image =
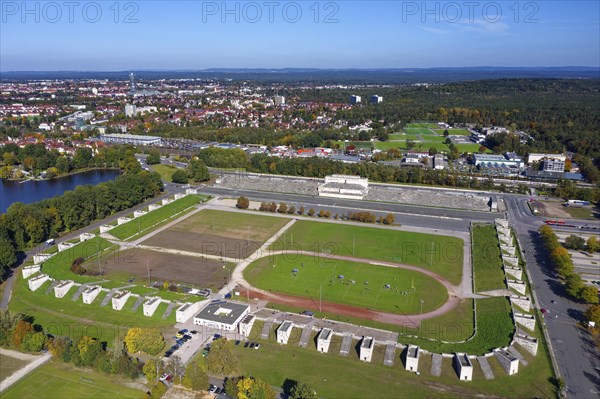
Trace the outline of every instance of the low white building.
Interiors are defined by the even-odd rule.
[[[90,304],[94,301],[101,291],[101,286],[97,285],[92,286],[88,287],[83,291],[82,295],[82,299],[84,304]]]
[[[94,234],[90,233],[81,233],[79,238],[81,243],[82,242],[83,242],[94,238],[95,236]]]
[[[122,310],[122,309],[127,301],[131,295],[131,291],[123,290],[125,291],[120,291],[115,295],[111,298],[112,304],[112,308],[115,310]]]
[[[374,346],[374,340],[372,337],[368,337],[364,336],[362,342],[361,341],[360,352],[360,360],[363,361],[367,362],[371,362]]]
[[[134,211],[134,216],[135,218],[140,217],[146,214],[147,212],[143,210],[138,210]]]
[[[419,360],[420,350],[419,346],[409,344],[406,349],[405,370],[414,372],[418,372],[418,366]]]
[[[367,178],[361,178],[360,176],[338,175],[325,176],[324,183],[318,185],[318,196],[339,198],[358,199],[363,199],[368,192],[369,184]]]
[[[512,375],[518,372],[519,365],[519,361],[516,357],[506,350],[501,348],[499,348],[494,351],[495,356],[508,375]]]
[[[326,353],[328,352],[331,341],[333,334],[332,330],[328,328],[323,328],[320,332],[317,338],[317,348],[318,352],[322,353]]]
[[[115,227],[114,225],[106,224],[104,225],[102,225],[99,227],[100,233],[104,233],[107,232]]]
[[[34,264],[40,264],[52,257],[55,254],[38,254],[33,256]]]
[[[132,218],[126,217],[119,217],[117,220],[117,224],[120,225],[124,224],[132,220]]]
[[[143,304],[143,312],[144,316],[151,317],[155,312],[161,302],[161,298],[159,297],[151,297],[146,299],[146,300]]]
[[[186,196],[186,194],[182,193],[177,193],[174,195],[174,199],[177,200],[182,198]]]
[[[74,280],[65,280],[67,281],[62,281],[57,285],[54,288],[55,297],[58,298],[63,298],[68,292],[74,284]]]
[[[249,337],[253,327],[254,323],[256,320],[255,316],[251,314],[248,314],[240,321],[239,326],[239,333],[245,337]]]
[[[293,324],[291,321],[287,320],[281,324],[277,330],[276,334],[277,338],[277,342],[280,344],[287,344],[293,328]]]
[[[203,304],[202,302],[197,302],[193,303],[187,302],[182,305],[176,310],[176,322],[183,323],[193,317],[195,313],[199,311]]]
[[[75,244],[67,242],[62,242],[57,245],[58,252],[61,252],[71,248],[75,246]]]
[[[151,204],[148,206],[148,210],[151,211],[158,209],[163,205],[160,203],[153,203],[155,204]]]
[[[166,205],[174,201],[173,200],[172,198],[166,198],[161,201],[162,205]]]
[[[22,269],[22,277],[26,279],[35,274],[41,271],[41,265],[34,265],[30,266],[24,267]]]
[[[228,331],[235,331],[240,321],[250,312],[250,305],[235,302],[221,301],[210,303],[195,316],[194,317],[194,324],[197,325]]]
[[[198,194],[198,190],[197,189],[190,188],[186,189],[186,191],[187,196],[188,195],[193,194]]]
[[[471,381],[473,374],[473,367],[471,362],[466,353],[455,353],[454,359],[454,363],[455,369],[461,381]]]
[[[42,273],[28,280],[28,284],[29,288],[31,291],[35,291],[41,287],[44,283],[50,279],[48,275]]]

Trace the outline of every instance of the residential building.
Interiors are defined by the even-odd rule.
[[[383,97],[378,95],[374,95],[370,97],[370,102],[373,104],[379,104],[383,102]]]
[[[349,100],[351,104],[358,104],[362,102],[361,96],[355,95],[351,95]]]
[[[286,101],[286,98],[283,96],[277,95],[274,97],[274,101],[275,105],[284,105]]]
[[[136,116],[137,112],[137,109],[136,105],[130,104],[126,104],[124,109],[126,117],[132,117]]]

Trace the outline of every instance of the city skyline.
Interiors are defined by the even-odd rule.
[[[479,66],[518,67],[600,66],[599,6],[597,2],[427,2],[368,2],[360,1],[322,2],[154,2],[79,2],[69,3],[41,2],[2,2],[0,50],[0,71],[93,70],[98,71],[139,70],[200,70],[212,68],[320,68],[326,69],[474,67]]]

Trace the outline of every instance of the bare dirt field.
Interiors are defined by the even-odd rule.
[[[143,242],[143,245],[159,247],[216,256],[222,256],[233,259],[242,260],[248,257],[260,247],[261,243],[254,241],[202,233],[193,233],[171,229],[168,229],[160,233]]]
[[[148,278],[148,267],[150,271],[151,282],[158,281],[185,282],[217,290],[226,283],[227,275],[227,270],[223,269],[223,262],[216,260],[200,257],[186,256],[149,250],[133,248],[108,254],[99,261],[106,277],[127,275],[139,280],[144,280]],[[96,272],[97,262],[91,262],[87,267]]]
[[[213,210],[204,210],[182,221],[171,228],[172,230],[198,234],[207,234],[225,237],[235,237],[239,239],[261,242],[262,243],[272,236],[289,221],[287,219],[270,216],[257,215],[249,213],[229,212]]]
[[[592,206],[574,207],[564,207],[560,201],[534,201],[531,205],[538,210],[540,215],[552,218],[572,218],[592,220],[596,219],[596,220],[600,219],[600,210]]]

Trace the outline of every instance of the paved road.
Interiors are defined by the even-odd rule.
[[[585,398],[598,397],[600,390],[600,358],[590,341],[588,334],[578,326],[586,306],[574,302],[567,297],[561,284],[554,276],[547,266],[546,254],[537,237],[537,230],[543,223],[542,219],[534,216],[527,210],[526,199],[515,197],[507,199],[510,223],[515,229],[523,250],[537,298],[539,307],[549,309],[549,314],[544,318],[550,340],[560,372],[569,388],[566,396],[576,398]],[[569,221],[581,225],[582,221]]]

